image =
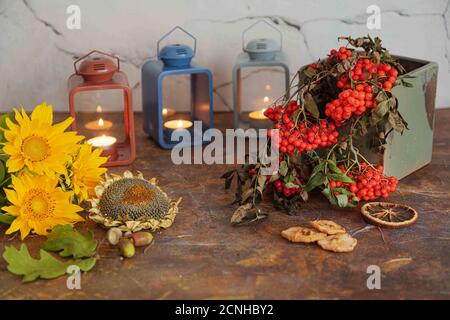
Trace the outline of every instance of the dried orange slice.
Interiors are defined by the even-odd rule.
[[[364,204],[361,208],[361,212],[365,220],[370,223],[376,225],[384,227],[397,228],[405,227],[410,225],[414,223],[418,218],[418,214],[416,210],[406,205],[386,202],[371,202]]]

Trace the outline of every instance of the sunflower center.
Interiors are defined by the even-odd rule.
[[[26,214],[30,219],[35,220],[40,220],[38,221],[44,220],[49,217],[53,215],[54,207],[55,209],[55,204],[48,193],[41,189],[32,189],[28,191],[25,199],[24,204],[26,210]]]
[[[51,149],[49,144],[46,138],[38,136],[31,136],[26,138],[23,142],[22,147],[22,151],[26,157],[27,157],[32,161],[36,162],[37,161],[41,161],[45,159],[49,156]]]
[[[143,185],[142,184],[138,184],[131,187],[127,190],[125,192],[123,198],[123,202],[130,205],[145,205],[152,201],[154,198],[154,193]]]

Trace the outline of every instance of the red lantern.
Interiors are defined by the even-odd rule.
[[[69,107],[71,116],[75,119],[72,126],[73,130],[86,137],[88,143],[95,147],[101,147],[103,151],[102,155],[110,157],[105,166],[118,166],[127,165],[133,162],[136,156],[136,149],[134,129],[134,119],[132,107],[132,92],[126,74],[120,71],[120,62],[117,56],[95,50],[78,59],[74,63],[75,74],[71,75],[68,81],[69,93]],[[115,59],[116,63],[111,59],[107,57]]]

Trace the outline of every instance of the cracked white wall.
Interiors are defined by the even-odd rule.
[[[322,57],[332,48],[338,46],[337,37],[341,35],[363,36],[368,33],[381,36],[386,47],[396,54],[439,62],[439,80],[437,105],[441,107],[450,106],[450,92],[447,88],[450,78],[450,67],[449,0],[411,0],[384,1],[277,0],[168,0],[163,2],[155,0],[0,0],[0,111],[10,110],[12,106],[23,105],[29,109],[44,99],[60,110],[68,110],[67,91],[67,79],[73,71],[72,63],[75,57],[95,49],[115,53],[121,57],[123,70],[128,74],[130,84],[134,89],[134,110],[141,110],[140,69],[144,61],[155,56],[156,42],[159,37],[174,26],[179,25],[193,33],[198,39],[196,63],[210,68],[214,75],[215,110],[231,110],[231,72],[236,56],[241,50],[241,31],[257,19],[264,18],[276,24],[283,34],[283,49],[290,56],[292,73],[301,66]],[[371,4],[379,5],[382,11],[382,29],[377,31],[369,31],[366,27],[366,8]],[[66,9],[71,3],[81,7],[81,30],[69,30],[66,26]],[[248,76],[245,81],[258,83],[258,76]],[[260,32],[254,31],[253,36],[263,36],[268,29],[262,28]],[[177,34],[173,39],[180,42],[182,38]]]

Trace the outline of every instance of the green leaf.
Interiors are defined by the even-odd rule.
[[[288,171],[288,166],[286,162],[287,161],[282,161],[280,164],[279,169],[278,171],[281,176],[286,176],[286,175]]]
[[[7,118],[10,118],[11,120],[12,114],[10,113],[7,113],[0,115],[0,128],[7,128],[6,121]],[[3,131],[1,129],[0,132],[0,143],[4,142],[6,141],[4,135]],[[0,148],[1,150],[1,145]],[[1,182],[1,178],[0,180]]]
[[[413,84],[402,79],[401,82],[401,84],[405,87],[411,88],[409,87],[414,87]]]
[[[44,243],[43,250],[59,252],[60,256],[65,257],[72,256],[75,258],[91,257],[96,253],[97,241],[95,240],[92,232],[86,235],[83,235],[74,229],[72,225],[58,225],[53,228],[53,230],[47,235],[48,240]]]
[[[322,194],[326,196],[326,197],[332,205],[337,205],[337,201],[330,187],[328,187],[322,190]]]
[[[343,188],[334,188],[334,191],[336,191],[340,193],[341,194],[343,194],[349,196],[353,196],[353,193],[347,189]]]
[[[9,225],[13,222],[16,217],[11,215],[7,214],[0,213],[0,223],[6,224]]]
[[[347,207],[348,203],[348,196],[346,195],[340,194],[336,196],[339,208],[340,207]]]
[[[319,115],[319,110],[317,105],[313,97],[310,93],[309,93],[305,95],[305,108],[313,117],[318,118],[320,114]]]
[[[1,182],[5,179],[6,173],[6,169],[4,164],[3,161],[0,161],[0,182]]]
[[[328,174],[328,178],[332,181],[337,181],[347,183],[351,183],[354,181],[346,175],[342,173],[331,173],[333,174]]]
[[[314,168],[310,176],[310,178],[311,178],[321,171],[323,171],[325,167],[326,162],[324,161],[320,162],[318,165],[317,164]]]
[[[337,174],[343,174],[341,170],[339,168],[334,161],[328,160],[327,163],[328,168],[333,172]]]
[[[77,265],[81,270],[86,272],[90,270],[95,266],[96,260],[95,258],[91,258],[82,260],[70,260],[62,262],[54,257],[49,253],[44,250],[40,250],[40,259],[35,259],[30,256],[27,246],[23,243],[18,251],[14,246],[6,246],[4,251],[3,256],[8,265],[7,267],[10,272],[17,275],[23,275],[23,282],[30,282],[39,278],[46,279],[53,279],[65,274],[67,272],[67,268],[72,265]]]
[[[312,175],[303,189],[304,191],[308,192],[325,183],[326,179],[326,177],[324,173],[323,172],[319,172],[313,176]]]

